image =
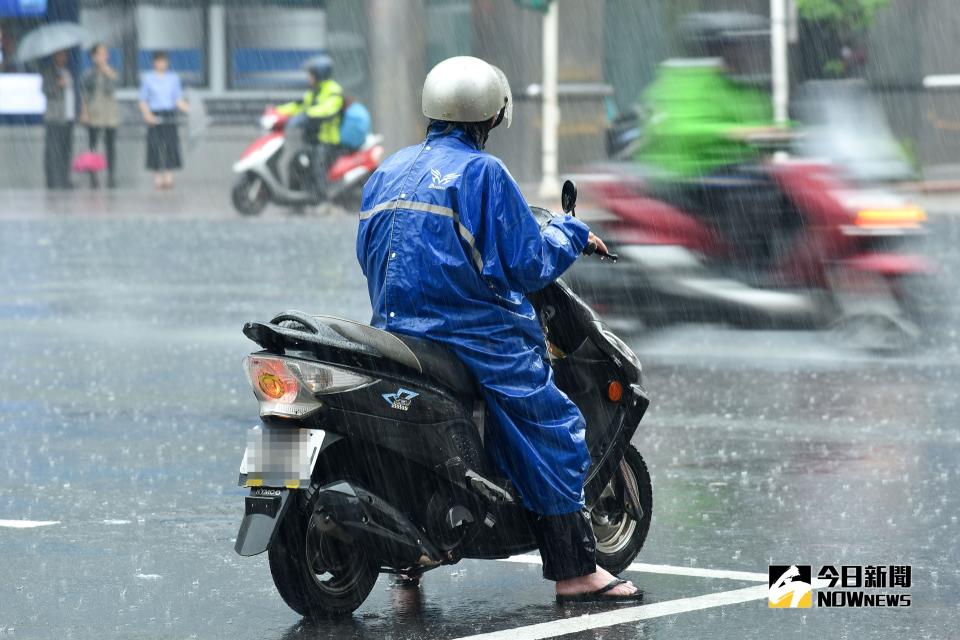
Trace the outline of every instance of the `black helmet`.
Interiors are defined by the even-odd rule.
[[[679,21],[678,32],[685,47],[694,50],[720,45],[737,43],[745,40],[752,41],[758,38],[770,38],[770,20],[763,16],[742,12],[698,12],[685,15]]]
[[[753,84],[769,82],[769,55],[770,21],[768,17],[742,12],[699,12],[685,15],[679,20],[678,33],[686,55],[696,57],[712,57],[721,58],[735,79]]]
[[[316,81],[321,82],[330,78],[333,72],[333,60],[327,53],[322,53],[311,57],[303,63],[302,68],[316,78]]]

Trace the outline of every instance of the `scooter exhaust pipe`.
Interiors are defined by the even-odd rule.
[[[434,566],[442,563],[442,555],[407,517],[385,501],[353,481],[342,480],[321,487],[315,512],[319,519],[319,530],[349,544],[359,544],[373,549],[379,558],[397,567],[424,566]]]

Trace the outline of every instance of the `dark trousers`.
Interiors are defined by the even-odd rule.
[[[71,187],[70,178],[70,171],[73,152],[73,122],[47,122],[45,126],[44,159],[44,167],[47,189],[66,189]]]
[[[312,151],[311,164],[314,190],[317,196],[325,199],[329,185],[327,174],[329,170],[336,158],[335,147],[329,145],[318,143],[312,145]]]
[[[591,574],[596,571],[596,541],[588,513],[585,509],[578,512],[554,516],[535,515],[533,525],[542,559],[544,578],[553,581],[561,581]]]
[[[108,186],[112,189],[115,185],[115,142],[116,128],[110,127],[88,127],[89,149],[95,151],[98,145],[101,133],[103,134],[106,160],[107,160],[107,166]],[[98,178],[96,172],[91,172],[91,186],[98,187]]]

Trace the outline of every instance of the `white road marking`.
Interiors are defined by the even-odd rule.
[[[640,563],[632,563],[627,570],[639,572],[709,578],[715,578],[767,583],[768,575],[760,573],[710,569]],[[501,559],[501,561],[534,564],[541,564],[541,556],[533,555],[520,555]]]
[[[132,522],[126,519],[106,519],[101,522],[106,525],[122,525],[129,524]]]
[[[526,640],[539,640],[670,615],[763,599],[767,598],[768,588],[765,584],[740,589],[619,609],[602,613],[585,615],[499,631],[463,637],[455,640],[515,640],[520,637]]]
[[[17,528],[32,528],[59,524],[59,521],[43,521],[21,520],[8,520],[0,519],[0,527]]]

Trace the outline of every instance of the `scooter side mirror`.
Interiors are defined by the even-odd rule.
[[[575,184],[572,180],[565,180],[562,186],[561,197],[561,204],[562,210],[566,213],[575,215],[575,210],[577,198],[577,188]]]

